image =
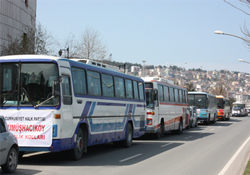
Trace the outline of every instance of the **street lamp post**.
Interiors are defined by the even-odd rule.
[[[250,64],[250,62],[246,61],[242,60],[244,59],[240,59],[237,61],[246,63]]]
[[[69,60],[69,47],[66,49],[60,49],[58,53],[60,57],[62,55],[62,51],[67,51],[67,57]]]
[[[227,33],[225,33],[222,31],[216,30],[218,31],[214,31],[214,35],[215,34],[227,35],[232,36],[238,38],[250,43],[250,40],[248,40],[242,37],[235,35]]]
[[[143,61],[143,77],[145,77],[145,62],[147,61],[143,60],[142,63]]]

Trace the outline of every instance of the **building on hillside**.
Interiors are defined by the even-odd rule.
[[[0,46],[4,44],[8,44],[11,42],[11,38],[16,39],[17,37],[21,37],[26,36],[29,28],[35,28],[36,20],[36,12],[37,0],[0,0]]]

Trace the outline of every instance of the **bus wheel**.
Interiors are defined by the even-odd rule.
[[[164,136],[164,122],[162,121],[160,126],[159,133],[158,131],[155,135],[156,139],[159,139]]]
[[[216,115],[214,114],[213,122],[211,123],[215,124],[216,120]]]
[[[84,145],[83,132],[81,128],[79,127],[77,134],[76,143],[76,145],[74,149],[70,150],[70,155],[71,159],[76,160],[82,159],[81,158],[84,151]]]
[[[196,119],[195,127],[198,127],[198,120]]]
[[[130,123],[128,123],[128,125],[126,135],[126,139],[125,140],[121,142],[123,147],[128,148],[132,145],[133,132],[132,127]]]
[[[209,125],[210,123],[210,116],[209,116],[207,121],[206,124]]]
[[[229,122],[230,118],[230,114],[229,113],[227,119]]]
[[[182,118],[179,123],[179,127],[176,131],[176,133],[180,135],[180,133],[181,135],[183,131],[183,127]]]

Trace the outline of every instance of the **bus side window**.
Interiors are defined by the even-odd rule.
[[[67,76],[63,75],[62,78],[62,90],[63,100],[63,104],[67,105],[71,105],[72,103],[72,98],[71,91],[70,80],[69,76]]]
[[[103,74],[102,75],[102,84],[103,92],[103,96],[108,97],[114,97],[114,86],[113,77],[111,75]]]
[[[134,97],[134,99],[138,99],[137,100],[139,99],[138,90],[138,85],[137,81],[133,81]]]
[[[115,96],[118,98],[125,98],[125,90],[124,83],[124,79],[120,77],[114,77],[115,83]]]
[[[162,85],[158,85],[159,101],[163,101],[164,100],[163,93],[163,86]]]
[[[133,99],[133,89],[132,80],[125,79],[126,94],[126,98],[131,99]]]
[[[86,77],[85,79],[86,75],[85,70],[83,69],[72,67],[72,72],[73,86],[75,94],[82,95],[87,94],[86,81]]]
[[[87,74],[88,89],[89,95],[97,96],[101,96],[101,89],[100,74],[98,72],[88,71]]]
[[[140,100],[144,100],[145,99],[144,88],[145,90],[143,83],[141,82],[139,82],[138,86],[139,84],[139,98]]]

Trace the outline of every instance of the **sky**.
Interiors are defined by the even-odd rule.
[[[243,37],[241,29],[245,23],[249,28],[250,16],[224,2],[223,0],[119,0],[88,0],[37,0],[37,21],[59,42],[63,43],[70,34],[75,36],[77,40],[86,28],[91,28],[99,32],[101,41],[105,44],[108,49],[108,53],[112,53],[112,60],[120,62],[126,62],[143,64],[142,60],[146,60],[145,65],[164,65],[168,66],[173,65],[187,69],[200,68],[204,70],[222,70],[236,71],[250,73],[250,64],[237,61],[240,59],[250,62],[250,51],[241,39],[231,36],[214,34],[214,31],[219,30],[231,34]],[[250,10],[244,6],[237,0],[227,0],[234,5],[250,13]],[[60,48],[54,48],[59,51]]]

